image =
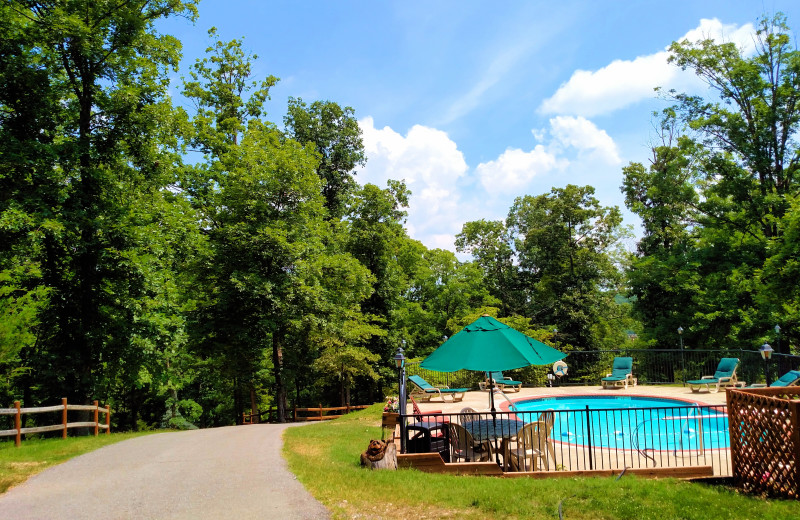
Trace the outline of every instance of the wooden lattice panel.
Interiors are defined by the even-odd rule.
[[[800,389],[778,388],[727,390],[729,427],[731,438],[731,459],[733,476],[739,486],[747,492],[797,499],[800,480]]]

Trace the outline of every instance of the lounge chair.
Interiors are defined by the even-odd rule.
[[[800,385],[800,371],[796,370],[791,370],[782,376],[777,380],[770,385],[770,387],[786,387],[791,386]],[[762,384],[752,384],[746,388],[763,388],[768,385]]]
[[[612,367],[612,373],[607,374],[607,376],[601,379],[602,388],[615,387],[624,387],[626,390],[629,385],[636,386],[638,381],[632,374],[632,367],[633,361],[631,357],[615,357]]]
[[[513,471],[536,471],[538,467],[538,461],[541,460],[544,464],[545,469],[550,470],[550,459],[555,465],[555,450],[551,436],[554,420],[554,414],[551,410],[542,414],[539,420],[524,425],[517,434],[515,446],[509,446],[508,451],[510,466]]]
[[[722,358],[719,363],[714,375],[712,376],[704,376],[698,380],[692,380],[685,382],[689,385],[692,392],[699,392],[702,386],[705,386],[710,393],[711,391],[711,385],[715,386],[714,392],[718,392],[721,387],[730,386],[744,386],[743,382],[739,382],[736,375],[736,370],[739,363],[739,358]]]
[[[417,375],[408,376],[408,380],[412,382],[415,386],[410,395],[415,397],[421,401],[429,401],[434,397],[440,397],[445,403],[445,396],[449,395],[455,403],[462,400],[465,392],[469,390],[468,388],[460,388],[452,389],[447,386],[435,387],[431,385],[421,377]]]
[[[495,372],[491,372],[489,378],[485,381],[480,383],[481,390],[487,390],[493,384],[499,389],[503,390],[507,387],[511,387],[516,392],[520,391],[523,383],[504,376],[501,370]]]
[[[449,436],[451,462],[456,462],[460,460],[476,462],[477,461],[489,461],[492,455],[490,442],[480,443],[476,442],[471,434],[462,425],[452,422],[447,424]]]

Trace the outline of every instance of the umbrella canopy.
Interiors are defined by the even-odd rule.
[[[439,347],[420,364],[422,368],[443,372],[451,372],[463,369],[489,372],[515,369],[531,365],[548,365],[564,358],[567,355],[510,327],[487,315],[484,315],[465,327]]]

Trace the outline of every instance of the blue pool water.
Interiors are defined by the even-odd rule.
[[[553,440],[578,445],[606,448],[650,450],[693,450],[729,447],[728,420],[727,415],[713,408],[671,399],[629,396],[567,396],[521,401],[515,403],[514,409],[519,417],[528,422],[537,420],[540,412],[550,409],[555,411],[555,423],[551,434]],[[587,405],[589,410],[587,419]]]

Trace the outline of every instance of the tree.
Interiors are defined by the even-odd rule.
[[[139,355],[128,334],[138,316],[130,303],[151,287],[146,283],[129,283],[138,276],[136,265],[125,258],[137,254],[136,228],[117,225],[128,220],[142,198],[169,185],[173,159],[166,134],[171,127],[171,106],[167,96],[168,70],[177,66],[180,45],[174,38],[157,33],[153,25],[162,18],[178,15],[193,18],[197,12],[193,1],[158,0],[140,4],[104,2],[6,2],[2,7],[5,37],[0,62],[4,80],[0,90],[4,161],[2,212],[14,220],[11,242],[3,242],[25,254],[27,266],[20,271],[13,260],[1,267],[24,275],[25,290],[36,292],[38,285],[49,287],[46,303],[39,297],[37,341],[21,350],[21,363],[29,369],[20,383],[26,403],[65,396],[78,403],[105,396],[109,386],[103,369],[112,351],[129,360]]]
[[[323,183],[322,191],[329,218],[338,220],[346,213],[348,201],[356,189],[356,184],[353,178],[355,167],[365,164],[366,160],[361,137],[361,131],[351,107],[342,108],[336,103],[329,101],[315,101],[309,106],[302,99],[290,98],[287,113],[284,119],[287,134],[300,143],[311,145],[318,152],[320,161],[316,171]]]
[[[553,188],[548,195],[518,197],[509,212],[508,226],[515,240],[515,248],[519,253],[519,268],[521,281],[527,292],[527,307],[524,315],[533,318],[537,323],[558,324],[559,335],[565,338],[568,343],[585,348],[599,344],[592,330],[598,319],[613,317],[617,307],[613,300],[618,291],[621,280],[619,243],[627,231],[622,226],[621,212],[615,207],[602,207],[594,196],[594,188],[568,185],[564,188]]]
[[[760,20],[755,38],[755,52],[751,56],[731,43],[718,43],[712,40],[675,42],[670,46],[671,62],[694,73],[709,86],[712,95],[706,98],[671,92],[667,94],[676,104],[666,112],[665,124],[681,133],[673,142],[654,148],[654,161],[648,174],[640,164],[626,167],[626,199],[630,208],[644,217],[646,233],[633,266],[631,285],[639,297],[634,305],[655,337],[667,337],[664,331],[675,330],[681,321],[696,346],[723,347],[761,344],[776,320],[781,321],[782,305],[760,274],[772,252],[783,251],[785,216],[797,191],[798,150],[797,146],[800,55],[792,46],[784,15]],[[781,344],[782,352],[789,353],[788,341]]]
[[[428,354],[441,344],[443,336],[451,334],[448,323],[465,315],[474,313],[475,309],[498,303],[497,299],[493,298],[485,284],[482,270],[474,262],[460,262],[451,251],[438,249],[428,250],[420,243],[416,243],[417,250],[411,253],[421,260],[416,263],[416,269],[411,273],[410,284],[405,300],[405,304],[396,313],[398,326],[404,331],[404,339],[408,340],[409,350],[407,356],[414,357]]]
[[[471,254],[475,262],[483,270],[484,276],[490,291],[499,301],[504,315],[522,312],[524,297],[519,287],[518,272],[514,263],[516,256],[511,232],[502,221],[490,221],[480,220],[464,223],[461,233],[456,236],[455,246],[458,252]]]
[[[257,411],[262,389],[271,384],[270,400],[277,406],[278,421],[285,421],[289,384],[299,381],[322,350],[325,360],[316,365],[325,378],[338,373],[343,397],[358,374],[373,375],[362,366],[343,367],[341,354],[354,363],[369,360],[359,345],[376,332],[361,313],[359,304],[372,290],[370,273],[346,252],[341,237],[336,234],[339,224],[326,222],[321,180],[317,174],[320,156],[312,143],[300,144],[262,118],[264,101],[276,79],[271,76],[261,83],[249,82],[251,62],[257,57],[245,54],[240,41],[222,42],[216,39],[207,58],[196,63],[184,93],[197,104],[188,142],[206,155],[203,162],[188,169],[184,186],[202,212],[211,247],[210,257],[198,267],[207,293],[195,319],[203,355],[218,359],[233,382],[234,408],[237,419],[243,409],[241,394],[249,394],[252,411]]]
[[[748,58],[731,42],[719,44],[712,40],[674,42],[670,47],[670,61],[685,69],[691,69],[719,97],[719,101],[709,101],[696,96],[675,93],[676,109],[692,129],[699,132],[704,146],[710,153],[703,166],[707,173],[706,195],[716,197],[706,205],[706,213],[743,232],[768,238],[779,234],[779,221],[788,207],[786,197],[797,193],[795,178],[799,166],[796,140],[800,110],[798,92],[800,88],[800,52],[792,48],[785,15],[779,14],[771,19],[761,19],[755,36],[756,54]]]

